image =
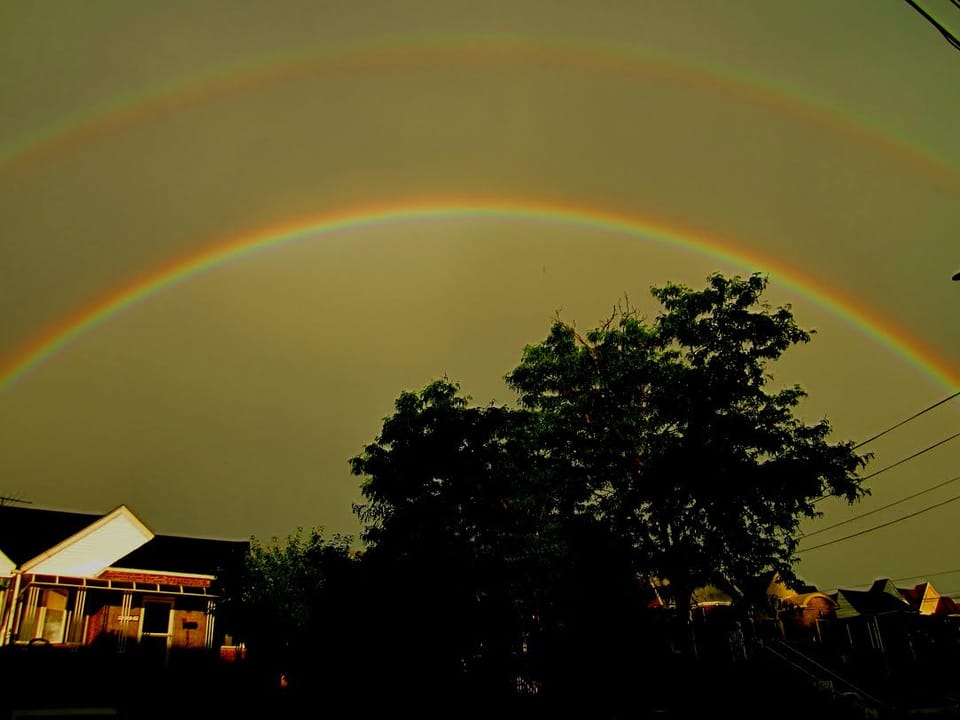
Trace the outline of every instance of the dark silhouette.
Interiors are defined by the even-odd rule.
[[[367,572],[386,592],[382,613],[407,619],[391,628],[389,646],[429,648],[424,656],[403,653],[386,673],[437,678],[444,687],[478,691],[484,698],[531,696],[543,707],[627,703],[641,688],[656,689],[675,652],[696,653],[690,609],[694,589],[713,582],[734,587],[770,569],[791,582],[799,519],[816,515],[815,500],[831,494],[853,502],[865,493],[855,473],[867,462],[849,443],[829,444],[827,420],[808,426],[793,414],[805,393],[794,385],[771,391],[768,367],[792,345],[810,340],[786,307],[772,309],[762,301],[766,279],[712,276],[702,292],[672,284],[652,290],[664,310],[648,324],[628,305],[619,307],[603,325],[583,334],[558,318],[544,342],[527,348],[506,381],[519,395],[520,407],[472,406],[455,383],[441,378],[417,393],[402,392],[376,440],[351,461],[354,473],[365,478],[357,511],[365,526]],[[730,655],[731,634],[743,631],[734,617],[712,641]],[[662,611],[643,612],[652,586],[639,580],[654,578]],[[409,690],[418,683],[406,675],[398,683]]]

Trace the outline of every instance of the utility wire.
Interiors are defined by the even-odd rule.
[[[914,517],[929,511],[943,506],[955,501],[960,500],[960,494],[956,496],[917,511],[855,533],[807,548],[797,550],[797,554],[817,549],[831,545],[869,533]]]
[[[877,433],[869,438],[854,445],[851,449],[856,450],[871,442],[872,442],[915,419],[943,404],[959,396],[960,396],[960,390],[950,395],[923,409],[907,418],[896,423]],[[814,500],[815,504],[829,497],[829,495],[822,495]],[[872,477],[884,470],[882,470],[867,477]],[[959,5],[960,7],[960,0],[954,0]],[[902,462],[906,462],[905,458]],[[883,468],[885,470],[890,468]]]
[[[865,476],[860,477],[859,480],[864,481],[876,477],[882,473],[894,468],[920,456],[960,436],[960,431],[931,445],[909,456],[891,464]],[[829,493],[815,498],[813,502],[817,503],[831,496]]]
[[[943,404],[959,396],[960,396],[960,391],[958,391],[907,418],[895,424],[863,441],[853,446],[853,449],[857,449],[877,439],[915,419]],[[955,0],[959,5],[960,0]]]
[[[947,28],[943,25],[916,2],[913,0],[904,0],[910,5],[938,30],[947,42],[960,51],[960,38],[958,38]],[[955,0],[951,0],[952,4],[960,8],[960,3]]]
[[[861,513],[854,517],[827,526],[802,535],[804,539],[817,535],[843,525],[860,520],[870,515],[877,513],[895,506],[945,486],[960,479],[960,474],[948,480],[931,487],[882,506],[867,512]]]
[[[894,583],[898,582],[923,578],[936,577],[951,574],[960,573],[960,568],[935,572],[895,578],[889,578]],[[846,587],[853,588],[871,585],[872,581],[868,582],[854,583]],[[940,595],[946,595],[949,593],[941,592]]]
[[[911,576],[897,578],[893,579],[894,582],[908,580],[923,578],[934,577],[950,574],[952,574],[960,572],[960,568],[948,570]]]
[[[905,463],[938,447],[960,436],[960,431],[931,445],[909,456],[867,475],[860,478],[862,480],[866,480],[874,477],[893,468]]]

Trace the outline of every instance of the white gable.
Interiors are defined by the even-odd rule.
[[[40,574],[92,577],[153,538],[153,533],[123,505],[96,521],[89,526],[23,565],[23,571]]]
[[[11,560],[0,550],[0,577],[7,577],[12,575],[17,565]]]
[[[935,613],[939,603],[940,595],[931,584],[926,583],[919,611],[923,615],[931,615]]]

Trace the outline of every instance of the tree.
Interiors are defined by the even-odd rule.
[[[313,528],[306,535],[301,527],[296,532],[281,540],[275,537],[267,544],[252,538],[249,555],[239,573],[227,579],[224,608],[247,645],[252,659],[269,683],[277,683],[281,672],[290,683],[299,684],[301,678],[324,667],[319,652],[334,653],[343,643],[330,641],[335,629],[347,619],[342,614],[343,604],[338,595],[353,585],[355,564],[351,549],[352,538],[338,534],[328,541],[322,528]]]
[[[472,406],[456,384],[445,378],[431,382],[421,392],[404,392],[396,399],[394,414],[384,420],[379,436],[351,461],[352,473],[365,478],[362,485],[363,502],[354,507],[364,526],[364,562],[371,579],[384,589],[384,613],[395,617],[392,646],[425,650],[421,657],[407,656],[406,668],[416,664],[444,677],[466,673],[506,687],[508,663],[522,641],[523,626],[533,613],[536,588],[542,586],[539,560],[549,554],[543,547],[550,542],[544,505],[536,501],[537,482],[532,467],[527,414],[500,406]]]
[[[851,442],[828,443],[831,427],[827,419],[808,425],[794,414],[805,392],[797,385],[774,389],[768,367],[793,345],[810,341],[811,333],[798,327],[789,306],[772,308],[761,299],[768,281],[757,273],[747,278],[713,275],[699,292],[675,283],[651,290],[663,310],[649,323],[627,304],[619,306],[606,322],[584,334],[558,318],[544,342],[525,348],[520,364],[506,378],[519,396],[521,407],[541,418],[537,449],[550,462],[563,505],[569,512],[597,517],[630,546],[638,572],[666,580],[682,616],[688,617],[691,591],[719,577],[739,584],[768,569],[793,582],[800,519],[818,516],[816,501],[825,496],[838,496],[852,503],[866,493],[856,473],[869,458],[855,453]]]
[[[363,477],[363,502],[354,507],[364,525],[365,565],[378,580],[407,636],[395,645],[417,644],[451,668],[484,657],[506,663],[523,637],[568,658],[591,657],[598,681],[622,664],[617,656],[635,608],[643,606],[635,577],[655,577],[667,582],[682,617],[689,621],[690,597],[695,588],[719,579],[739,585],[770,569],[792,581],[800,519],[817,516],[817,499],[832,495],[854,502],[865,493],[856,472],[867,462],[847,443],[830,444],[828,420],[807,424],[794,413],[805,394],[798,386],[775,387],[768,367],[793,345],[810,341],[811,334],[798,326],[789,307],[771,308],[761,299],[768,282],[761,276],[727,278],[717,273],[700,292],[674,283],[651,290],[663,310],[649,323],[628,304],[618,306],[606,322],[584,334],[558,318],[544,341],[525,348],[518,366],[505,379],[518,396],[519,407],[473,406],[446,377],[417,392],[402,392],[377,438],[350,462],[354,474]],[[605,654],[611,659],[606,666],[594,660]]]

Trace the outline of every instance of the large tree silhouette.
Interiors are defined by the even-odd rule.
[[[830,422],[805,423],[794,413],[805,393],[798,385],[775,386],[768,366],[793,345],[810,341],[810,333],[798,327],[789,306],[772,308],[761,299],[768,281],[760,275],[728,278],[715,273],[702,291],[671,283],[651,291],[663,308],[651,323],[626,304],[618,307],[605,324],[584,333],[558,318],[544,342],[525,348],[520,365],[506,378],[519,395],[521,406],[541,418],[538,451],[551,459],[559,491],[573,512],[594,515],[630,544],[638,571],[666,580],[681,614],[688,610],[692,590],[720,578],[737,584],[770,569],[792,580],[800,519],[817,516],[817,499],[836,495],[852,503],[865,493],[856,473],[867,461],[848,443],[829,443]]]
[[[628,305],[618,306],[606,322],[584,333],[558,318],[543,341],[525,348],[519,365],[505,378],[518,395],[519,407],[472,406],[454,382],[439,379],[418,392],[402,392],[377,438],[352,460],[352,471],[363,478],[363,502],[355,508],[365,526],[366,561],[393,591],[391,602],[420,628],[433,627],[431,658],[447,651],[450,666],[516,657],[517,648],[577,647],[576,632],[615,635],[624,627],[620,620],[597,622],[600,617],[629,617],[637,598],[630,598],[631,577],[655,577],[666,583],[682,618],[688,618],[692,590],[719,579],[735,585],[771,569],[792,580],[800,519],[817,516],[817,499],[835,495],[853,503],[865,493],[856,474],[866,461],[847,443],[830,443],[828,420],[807,424],[795,414],[805,392],[795,385],[775,385],[769,367],[791,346],[809,341],[811,334],[798,326],[789,307],[772,308],[762,300],[768,282],[761,275],[729,278],[716,274],[702,291],[673,284],[651,290],[662,310],[649,322]],[[614,646],[586,643],[607,653]],[[573,627],[570,635],[553,631]]]

